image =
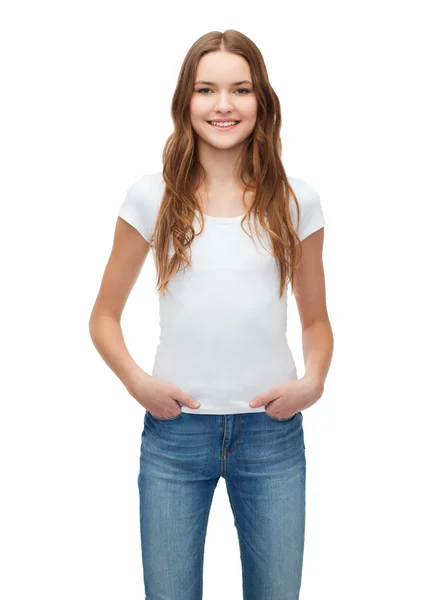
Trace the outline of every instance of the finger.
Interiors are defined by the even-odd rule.
[[[267,394],[264,394],[254,399],[249,405],[254,408],[257,407],[267,404],[270,400]]]
[[[262,396],[259,396],[249,403],[249,406],[255,408],[253,407],[258,407],[264,404]]]
[[[184,393],[180,390],[175,394],[174,398],[179,401],[183,404],[191,408],[196,408],[200,407],[200,403],[197,401],[192,397]]]
[[[257,397],[249,403],[249,407],[258,407],[267,404],[272,401],[280,397],[281,393],[279,388],[274,388]]]

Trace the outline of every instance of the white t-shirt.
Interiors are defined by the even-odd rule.
[[[288,286],[280,300],[279,295],[279,270],[275,260],[267,251],[271,246],[268,233],[258,224],[262,245],[258,241],[254,225],[252,229],[253,241],[241,228],[242,216],[225,218],[204,216],[205,224],[202,234],[194,238],[191,248],[191,267],[177,273],[169,282],[167,295],[159,294],[160,322],[160,336],[151,375],[167,380],[201,403],[200,409],[192,409],[180,403],[183,412],[198,414],[228,414],[262,412],[266,407],[250,408],[249,402],[272,387],[298,378],[295,363],[286,339]],[[161,171],[145,175],[131,185],[117,214],[135,228],[149,243],[165,186]],[[319,194],[305,180],[288,177],[299,202],[301,218],[298,234],[300,241],[325,225]],[[296,208],[292,198],[290,203],[292,222],[296,224]],[[242,226],[250,233],[248,218]],[[200,231],[200,221],[196,218],[195,231]],[[154,247],[150,246],[150,254],[154,257]]]

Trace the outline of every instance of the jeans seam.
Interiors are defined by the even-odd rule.
[[[226,456],[227,456],[233,453],[238,447],[240,443],[240,439],[241,421],[241,415],[239,415],[238,418],[238,435],[236,444],[231,450],[226,452]]]
[[[211,494],[211,497],[208,506],[208,514],[206,522],[204,527],[204,531],[202,545],[201,559],[202,571],[201,582],[200,595],[200,599],[204,598],[203,597],[203,572],[204,558],[205,544],[208,524],[211,507],[213,498],[213,494]]]
[[[239,542],[240,552],[242,572],[243,596],[243,600],[247,599],[245,584],[245,576],[246,576],[244,567],[242,541],[240,531],[240,522],[237,513],[236,507],[231,491],[231,485],[232,484],[228,483],[228,493],[230,497],[236,521],[237,527],[236,526]]]

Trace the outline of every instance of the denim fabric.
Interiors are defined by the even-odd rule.
[[[204,545],[210,509],[215,488],[220,477],[224,478],[238,536],[243,580],[243,600],[297,600],[300,594],[305,532],[305,499],[306,465],[304,437],[301,411],[287,420],[278,420],[265,412],[219,415],[198,415],[182,412],[168,419],[157,419],[146,410],[141,441],[140,468],[138,478],[142,559],[146,600],[202,600]]]

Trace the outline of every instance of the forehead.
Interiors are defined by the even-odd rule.
[[[217,52],[212,52],[202,56],[198,64],[195,81],[201,80],[215,83],[218,85],[230,85],[243,80],[251,81],[251,77],[249,65],[245,58],[239,55],[226,52],[219,51]]]

